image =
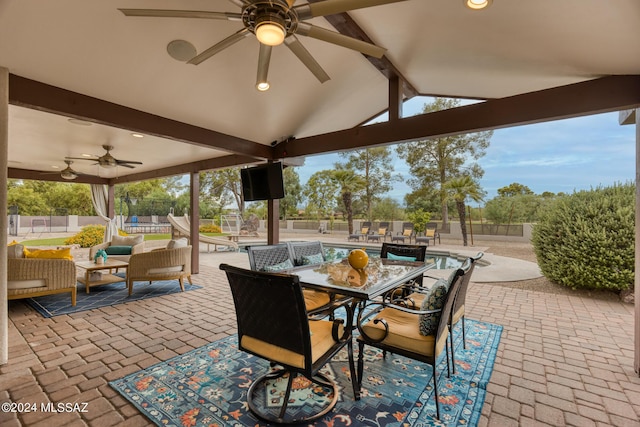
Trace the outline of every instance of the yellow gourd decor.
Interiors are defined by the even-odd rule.
[[[354,269],[359,270],[364,269],[368,264],[369,259],[368,255],[364,249],[354,249],[349,253],[348,258],[349,263]]]

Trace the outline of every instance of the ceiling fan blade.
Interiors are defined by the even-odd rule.
[[[367,42],[350,37],[337,32],[332,31],[304,22],[299,22],[297,29],[297,34],[310,37],[347,48],[358,51],[373,57],[380,58],[384,55],[386,49]]]
[[[65,159],[74,160],[83,160],[94,161],[98,161],[97,155],[96,158],[80,157],[65,157]]]
[[[285,39],[285,43],[287,46],[298,58],[314,75],[321,83],[323,83],[330,79],[329,75],[324,71],[320,65],[293,34]]]
[[[122,163],[118,162],[117,165],[120,166],[130,168],[132,169],[136,167],[134,166],[126,163]],[[139,163],[138,161],[137,163]]]
[[[346,12],[353,10],[404,1],[407,0],[326,0],[321,2],[304,4],[294,7],[300,19],[306,19]]]
[[[236,5],[241,8],[247,5],[251,4],[251,0],[228,0],[232,3]]]
[[[181,18],[191,18],[214,19],[237,21],[241,21],[243,16],[239,13],[225,12],[197,11],[179,10],[143,9],[118,9],[125,15],[131,17],[158,17]]]
[[[139,161],[135,161],[121,160],[117,159],[116,162],[118,165],[125,164],[135,164],[142,165],[143,163]]]
[[[259,85],[261,83],[267,83],[268,72],[269,68],[272,49],[272,46],[266,45],[261,43],[260,46],[257,75],[256,85]]]
[[[228,37],[211,47],[207,49],[187,62],[188,64],[192,64],[197,65],[214,55],[234,44],[246,37],[250,36],[252,33],[246,28],[244,28]]]

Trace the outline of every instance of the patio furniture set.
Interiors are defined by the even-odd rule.
[[[412,244],[412,239],[415,244],[428,246],[430,241],[435,245],[437,239],[440,244],[440,233],[438,232],[437,223],[433,222],[427,223],[424,232],[416,232],[414,224],[410,222],[403,222],[401,231],[398,231],[395,235],[389,230],[390,226],[389,222],[380,222],[377,232],[372,229],[372,223],[364,220],[358,233],[348,235],[348,241],[380,242],[381,238],[384,243],[389,236],[391,243],[407,243]]]
[[[346,260],[330,261],[325,260],[321,242],[297,242],[247,247],[251,270],[223,264],[219,268],[226,272],[233,296],[237,319],[239,349],[269,361],[274,369],[252,382],[247,395],[248,408],[260,419],[276,423],[293,423],[308,422],[323,416],[333,408],[338,398],[338,390],[335,381],[321,374],[320,370],[342,349],[346,347],[354,400],[360,400],[363,377],[365,345],[371,346],[430,364],[434,370],[434,382],[437,390],[436,362],[444,350],[449,375],[451,361],[455,366],[452,341],[448,338],[459,319],[464,327],[464,298],[474,264],[483,254],[468,258],[460,268],[453,270],[448,279],[434,279],[431,287],[423,286],[422,280],[426,272],[435,266],[425,262],[427,246],[383,243],[380,258],[371,259],[366,267],[359,269],[352,267]],[[333,396],[333,400],[314,414],[296,418],[286,412],[295,377],[302,375]],[[256,402],[256,390],[265,387],[265,382],[288,375],[287,388],[278,414],[263,410]],[[311,309],[304,293],[310,290],[327,295],[324,306]],[[359,345],[357,370],[353,352],[353,337]],[[441,417],[436,390],[436,416]]]
[[[77,282],[84,284],[86,293],[91,293],[89,288],[119,282],[126,282],[129,295],[133,293],[133,283],[139,281],[178,280],[183,291],[185,277],[191,284],[191,248],[185,239],[171,240],[165,248],[156,249],[150,252],[144,252],[143,235],[126,237],[116,236],[109,242],[96,245],[90,249],[90,260],[74,262],[69,248],[55,249],[30,249],[16,243],[9,246],[7,274],[8,286],[8,299],[28,298],[61,293],[71,293],[71,306],[76,306]],[[127,269],[125,278],[111,273],[120,269]],[[108,254],[106,260],[95,255],[99,250],[103,250]],[[78,269],[84,271],[82,275],[77,276]]]

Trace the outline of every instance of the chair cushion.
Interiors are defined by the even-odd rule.
[[[362,227],[361,230],[361,234],[367,234],[369,230],[369,228],[367,227]]]
[[[434,237],[435,235],[435,229],[427,229],[425,232],[425,236],[428,237]]]
[[[305,302],[306,309],[309,311],[323,306],[329,304],[330,300],[330,297],[328,293],[324,292],[307,289],[303,289],[303,294]]]
[[[387,255],[387,259],[393,260],[408,261],[416,261],[416,257],[405,256],[397,255],[388,252]]]
[[[406,237],[411,235],[412,234],[412,230],[410,229],[404,229],[403,232],[403,236],[405,236]]]
[[[185,238],[182,238],[178,239],[173,239],[167,244],[166,249],[174,249],[188,246],[188,240]]]
[[[383,235],[386,234],[386,229],[384,228],[379,228],[378,233],[379,235]]]
[[[443,308],[447,293],[447,284],[445,280],[439,279],[433,286],[422,304],[420,309],[424,311],[431,310],[439,310]],[[421,314],[419,317],[419,328],[421,334],[426,336],[435,334],[440,320],[440,312],[429,314]]]
[[[121,236],[118,235],[114,236],[113,235],[110,245],[115,246],[134,246],[143,242],[144,240],[144,235],[126,236]]]
[[[7,281],[7,290],[18,290],[38,288],[44,287],[48,286],[45,279],[30,279],[28,280],[23,280]]]
[[[12,244],[8,246],[7,251],[7,257],[10,258],[24,258],[24,246],[20,244]]]
[[[184,268],[181,266],[173,266],[171,267],[164,267],[152,268],[148,269],[147,273],[150,275],[155,275],[168,274],[181,272]]]
[[[53,259],[64,259],[73,260],[73,256],[71,255],[70,248],[56,249],[41,249],[43,250],[35,249],[29,249],[25,248],[24,251],[25,258]]]
[[[390,308],[385,308],[370,321],[363,326],[364,333],[372,339],[379,340],[385,336],[385,329],[382,322],[375,324],[373,320],[378,319],[384,319],[389,327],[389,331],[382,342],[387,345],[428,356],[433,356],[435,335],[425,336],[420,333],[417,323],[417,315]]]
[[[132,246],[113,246],[113,245],[106,248],[105,251],[108,255],[131,255],[132,250]]]
[[[262,271],[271,272],[277,272],[293,268],[294,266],[290,259],[289,259],[277,264],[265,266]]]
[[[314,265],[321,264],[324,262],[324,258],[322,254],[318,253],[319,254],[315,254],[306,256],[302,256],[302,265]]]

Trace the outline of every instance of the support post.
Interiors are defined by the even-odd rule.
[[[635,307],[634,316],[634,341],[635,345],[634,360],[634,368],[636,373],[640,376],[640,108],[635,110],[636,144],[636,161],[635,182],[636,186],[635,209],[635,269],[634,292]]]
[[[267,229],[267,243],[271,245],[279,243],[279,199],[272,199],[267,201],[268,212]]]
[[[0,365],[8,363],[8,327],[9,321],[8,317],[7,272],[7,184],[0,186],[0,235],[2,239],[0,246],[0,279],[0,312]],[[0,67],[0,182],[6,183],[8,179],[8,113],[9,91],[9,72],[7,68]]]
[[[389,105],[388,110],[389,121],[394,121],[402,118],[403,110],[403,94],[402,81],[396,74],[389,79],[389,92],[388,101]]]
[[[199,274],[199,248],[200,244],[199,239],[199,197],[200,187],[199,172],[195,171],[190,174],[190,232],[192,249],[191,268],[192,274]]]

